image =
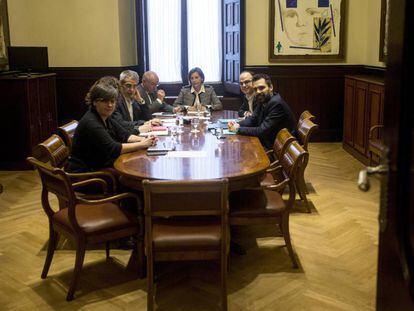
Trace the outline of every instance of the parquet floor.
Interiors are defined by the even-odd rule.
[[[360,192],[356,186],[357,173],[364,166],[342,150],[340,143],[315,143],[310,145],[310,163],[305,177],[315,190],[308,195],[315,208],[311,214],[303,213],[300,204],[295,207],[290,223],[293,244],[301,265],[300,269],[293,269],[281,237],[275,237],[273,226],[238,229],[233,235],[249,252],[243,256],[231,255],[228,279],[229,310],[375,310],[375,304],[378,234],[377,216],[378,212],[379,182],[372,179],[372,190],[367,193]],[[87,252],[81,282],[74,301],[67,303],[65,298],[74,263],[74,252],[69,244],[61,243],[56,253],[47,280],[41,280],[40,275],[43,265],[48,235],[47,219],[40,206],[40,182],[35,172],[4,172],[0,173],[0,182],[4,187],[4,191],[0,196],[0,310],[146,310],[146,281],[137,279],[125,270],[130,252],[123,250],[112,250],[113,259],[106,263],[104,251],[100,246]],[[209,263],[182,264],[165,264],[157,266],[158,282],[156,301],[160,310],[218,310],[219,293],[217,267]]]

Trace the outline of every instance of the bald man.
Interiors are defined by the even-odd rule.
[[[160,89],[158,90],[157,88],[159,81],[158,75],[152,71],[148,71],[143,74],[142,78],[142,82],[137,88],[141,96],[144,100],[145,104],[148,108],[151,114],[157,112],[175,112],[174,107],[164,102],[165,94],[164,90]]]

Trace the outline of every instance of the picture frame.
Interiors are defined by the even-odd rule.
[[[8,19],[7,4],[7,0],[0,0],[0,68],[5,67],[8,63],[7,52],[7,48],[10,44],[9,27]]]
[[[384,62],[386,62],[387,54],[387,47],[388,39],[387,41],[388,33],[388,12],[389,0],[381,0],[381,12],[380,33],[379,54],[379,61]]]
[[[269,45],[269,62],[306,62],[313,61],[317,62],[336,61],[344,60],[344,34],[345,12],[346,0],[270,0]]]

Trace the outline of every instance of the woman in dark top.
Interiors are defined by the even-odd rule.
[[[138,136],[130,134],[115,120],[111,116],[115,109],[118,92],[117,88],[111,83],[104,81],[99,81],[91,87],[86,97],[86,103],[90,106],[88,111],[84,115],[79,122],[74,135],[72,150],[68,165],[67,171],[72,172],[84,172],[97,170],[108,167],[112,167],[116,158],[121,154],[147,148],[156,142],[155,137],[142,138]]]

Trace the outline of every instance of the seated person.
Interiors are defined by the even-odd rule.
[[[189,71],[188,78],[190,85],[183,87],[174,103],[174,106],[181,107],[182,111],[184,106],[188,106],[190,111],[194,111],[198,110],[203,111],[207,109],[205,108],[210,107],[214,110],[220,110],[223,108],[221,103],[216,94],[212,86],[204,85],[204,74],[200,68],[196,67]]]
[[[137,134],[151,130],[151,124],[158,125],[160,123],[158,119],[154,119],[150,121],[152,117],[148,108],[137,89],[139,79],[139,75],[134,71],[130,70],[125,70],[120,75],[120,85],[116,108],[111,118],[113,118],[128,131],[132,134]]]
[[[112,167],[114,162],[117,158],[121,154],[147,148],[156,143],[156,138],[151,136],[144,138],[132,135],[127,131],[114,119],[111,116],[115,109],[118,90],[112,85],[108,83],[103,83],[98,81],[90,89],[86,97],[86,102],[89,106],[89,110],[84,115],[79,122],[74,135],[72,149],[68,164],[67,171],[72,172],[82,172],[93,171],[108,167]]]
[[[148,110],[150,115],[156,112],[174,112],[178,110],[176,108],[174,111],[174,107],[164,102],[165,94],[164,90],[160,89],[158,90],[157,88],[159,81],[158,75],[152,71],[148,71],[143,74],[142,83],[138,85],[138,91],[141,97],[145,101],[145,105]]]
[[[277,134],[282,128],[287,128],[294,136],[296,131],[296,122],[292,111],[289,106],[278,93],[273,93],[273,86],[270,77],[265,74],[257,74],[253,76],[253,85],[257,106],[252,115],[239,123],[229,122],[229,130],[242,135],[255,136],[259,138],[263,146],[267,149],[271,149]]]
[[[253,73],[249,71],[245,71],[240,74],[239,81],[241,91],[243,94],[242,99],[242,103],[238,112],[239,117],[247,117],[252,115],[254,110],[256,107],[255,97],[255,93],[253,87],[252,78],[253,80]]]

